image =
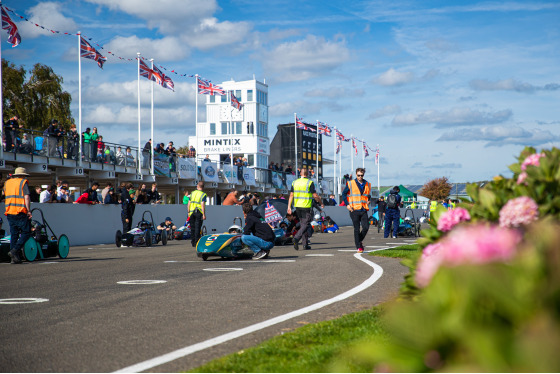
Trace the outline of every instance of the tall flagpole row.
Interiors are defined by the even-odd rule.
[[[83,150],[82,127],[82,95],[81,72],[81,31],[78,31],[77,35],[78,37],[78,59],[79,65],[78,63],[79,69],[78,68],[79,77],[78,81],[79,83],[79,87],[78,104],[79,108],[78,123],[79,145],[78,152],[79,164],[80,168],[83,164],[82,156],[83,154]]]
[[[298,159],[297,142],[298,144],[297,137],[297,113],[294,113],[294,124],[295,138],[294,136],[295,142],[295,167],[296,177],[299,177],[298,166]]]
[[[138,140],[137,161],[137,165],[138,175],[142,175],[140,155],[141,155],[141,116],[140,87],[140,54],[138,51],[137,56],[137,61],[138,67],[137,65],[138,82],[137,86],[138,104]]]
[[[154,82],[152,79],[151,84],[151,137],[152,143],[150,151],[150,153],[148,153],[148,157],[150,157],[150,174],[154,176],[154,159],[155,153],[154,155],[153,149],[155,144],[154,133]],[[151,68],[153,71],[154,67],[154,59],[150,59],[150,60],[152,64]]]

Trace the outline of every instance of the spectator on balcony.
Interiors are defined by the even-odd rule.
[[[27,133],[24,133],[21,142],[20,152],[23,153],[30,154],[34,151],[33,150],[32,142]]]
[[[61,186],[61,187],[58,194],[57,192],[57,198],[56,198],[58,203],[68,203],[70,198],[69,195],[69,188],[65,186]]]
[[[32,189],[30,189],[30,202],[40,203],[41,186],[36,186]]]
[[[57,134],[57,130],[58,120],[54,119],[52,119],[47,129],[45,130],[43,134],[46,138],[47,143],[48,155],[50,157],[55,157],[56,155],[56,150],[58,139]]]
[[[92,156],[91,153],[91,136],[92,138],[91,130],[88,126],[83,134],[82,133],[83,139],[83,148],[82,150],[85,161],[90,161]]]
[[[224,159],[224,164],[229,164],[227,165],[231,164],[231,158],[229,154],[228,154],[225,160]]]
[[[242,166],[244,167],[248,167],[248,163],[247,158],[243,157],[242,160]]]
[[[56,142],[57,144],[56,149],[60,157],[63,158],[64,156],[64,143],[66,135],[66,132],[63,127],[62,123],[59,123],[56,129]],[[58,145],[58,144],[61,140],[63,144]]]
[[[279,172],[283,172],[284,170],[284,163],[281,163],[278,169]]]
[[[98,138],[97,145],[97,150],[96,155],[97,153],[96,161],[100,163],[103,163],[105,160],[105,145],[103,141],[103,136],[100,135]]]
[[[79,135],[75,124],[71,124],[70,129],[70,130],[67,135],[68,142],[67,147],[67,158],[74,159],[72,160],[77,160],[78,151],[79,147]]]
[[[151,164],[152,150],[152,139],[149,139],[144,146],[142,153],[143,160],[142,163],[142,168],[149,169]]]
[[[211,161],[209,155],[210,154],[207,154],[204,159],[203,161],[208,162],[210,162]]]
[[[193,145],[190,145],[187,156],[189,158],[196,158],[196,150]]]
[[[125,163],[125,155],[122,151],[121,145],[117,147],[116,157],[116,161],[117,165],[124,165]]]
[[[160,143],[156,145],[154,152],[160,154],[165,154],[164,144],[162,143]]]
[[[97,144],[99,136],[98,131],[96,127],[95,126],[92,130],[91,137],[91,144],[90,142],[91,150],[91,160],[94,161],[96,160],[97,156]]]
[[[174,143],[171,141],[170,141],[167,146],[165,152],[166,150],[166,154],[173,156],[176,152],[176,148],[174,147]]]
[[[4,130],[6,146],[5,148],[7,152],[14,150],[15,153],[15,149],[17,136],[15,133],[19,127],[18,120],[19,120],[17,116],[13,116],[4,126]]]
[[[119,203],[116,198],[113,187],[111,187],[108,191],[106,195],[103,200],[103,204],[117,204]]]
[[[127,146],[126,151],[126,156],[125,154],[126,162],[126,166],[135,166],[135,159],[131,152],[131,148]]]
[[[189,203],[190,198],[190,194],[188,190],[185,190],[183,198],[183,204],[186,205]]]
[[[293,174],[292,167],[291,165],[288,165],[285,170],[285,173],[288,174]]]
[[[148,204],[149,200],[147,193],[148,192],[144,189],[138,189],[135,194],[135,198],[134,196],[135,202],[137,204]]]
[[[105,199],[109,191],[109,190],[113,188],[113,186],[112,182],[107,182],[106,185],[107,186],[103,189],[101,193],[102,197],[102,201],[105,201]]]

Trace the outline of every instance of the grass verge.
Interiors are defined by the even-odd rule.
[[[383,305],[368,310],[350,314],[337,319],[308,325],[275,337],[258,345],[212,361],[191,371],[211,373],[216,372],[224,373],[229,372],[321,372],[338,371],[341,358],[345,356],[364,341],[374,341],[382,343],[387,340],[388,334],[383,327]],[[421,255],[420,245],[412,244],[385,250],[370,252],[369,255],[407,259],[413,259]],[[345,362],[345,368],[353,372],[363,372],[371,370],[370,366],[359,367],[359,364]]]
[[[363,339],[385,341],[388,336],[382,325],[383,306],[378,306],[369,310],[353,313],[337,319],[308,325],[288,333],[277,336],[259,345],[212,361],[191,371],[192,372],[222,372],[326,372],[331,371],[333,360]],[[362,372],[365,368],[356,367],[351,371]]]
[[[405,245],[385,250],[381,250],[370,252],[369,255],[372,256],[386,257],[406,259],[415,259],[421,255],[421,250],[419,244],[411,244],[409,245]]]

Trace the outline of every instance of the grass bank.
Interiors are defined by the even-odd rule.
[[[320,372],[339,371],[336,362],[342,356],[346,356],[364,340],[383,342],[389,337],[382,324],[383,306],[377,306],[368,310],[350,314],[337,319],[308,325],[275,337],[256,346],[212,361],[191,371],[192,372],[303,372]],[[405,259],[420,256],[420,247],[414,244],[380,251],[370,252],[370,255]],[[357,366],[349,367],[344,368],[356,372],[363,372],[370,369]]]

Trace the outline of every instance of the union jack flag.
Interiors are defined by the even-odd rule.
[[[170,89],[173,91],[174,91],[174,83],[171,78],[167,76],[160,70],[154,65],[154,66],[153,70],[154,74],[158,75],[161,77],[162,81],[160,84],[162,85],[162,87]]]
[[[337,140],[336,153],[337,154],[339,153],[342,145],[341,138],[337,136]]]
[[[220,95],[226,95],[226,91],[221,87],[213,84],[207,81],[201,79],[197,77],[198,92],[199,94]]]
[[[107,59],[103,56],[94,48],[81,36],[80,37],[80,57],[91,59],[97,62],[98,66],[103,69],[103,64],[105,63]]]
[[[2,29],[7,30],[8,32],[8,42],[12,44],[12,47],[16,47],[17,45],[21,43],[21,38],[18,31],[17,27],[11,19],[5,10],[3,6],[0,5],[1,10],[2,24]]]
[[[379,163],[379,147],[376,147],[375,164],[378,165]]]
[[[355,155],[357,155],[358,154],[358,150],[355,142],[355,138],[351,138],[352,142],[352,145],[355,151]]]
[[[317,132],[316,131],[314,128],[310,127],[312,125],[303,122],[301,118],[297,118],[296,116],[296,128],[313,132]]]
[[[364,157],[368,157],[369,155],[368,149],[366,148],[368,148],[365,142],[363,142],[363,145]]]
[[[139,70],[140,76],[144,77],[155,82],[159,84],[162,84],[162,77],[160,74],[149,68],[147,64],[141,59],[139,59]]]
[[[327,125],[321,122],[318,122],[318,128],[319,134],[320,134],[331,137],[331,128]]]
[[[232,91],[230,91],[231,102],[231,106],[239,110],[241,110],[243,106],[243,104],[239,102],[239,101],[234,94],[234,92]]]

